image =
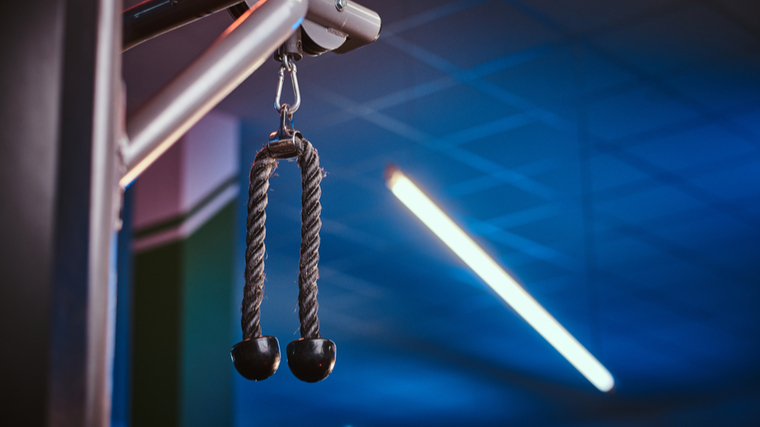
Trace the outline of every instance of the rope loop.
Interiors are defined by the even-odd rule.
[[[320,201],[322,172],[317,151],[308,140],[304,139],[299,132],[295,132],[292,140],[295,148],[297,162],[301,170],[302,191],[301,234],[301,244],[298,281],[299,289],[299,316],[301,338],[320,338],[318,316],[317,288],[321,219],[320,221],[321,207]],[[261,336],[260,317],[260,306],[262,301],[265,276],[264,272],[266,207],[268,203],[269,178],[277,167],[279,156],[273,155],[269,147],[265,146],[256,156],[250,172],[248,215],[246,220],[245,285],[241,311],[241,322],[244,340]]]

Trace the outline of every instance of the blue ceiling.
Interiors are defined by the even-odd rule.
[[[285,370],[258,384],[236,379],[236,420],[240,426],[531,425],[750,425],[760,419],[760,186],[760,7],[755,1],[567,1],[527,0],[393,1],[362,1],[385,19],[379,41],[354,53],[303,59],[298,66],[304,104],[296,115],[296,126],[318,148],[324,169],[320,298],[321,333],[338,344],[338,361],[333,375],[318,385],[300,383]],[[617,382],[614,394],[601,394],[408,212],[386,189],[382,173],[390,162],[403,169],[608,368]],[[267,225],[267,288],[262,310],[263,332],[280,337],[281,346],[298,337],[295,310],[300,218],[300,180],[295,164],[281,164],[278,177],[272,179]],[[125,54],[125,75],[130,86],[130,104],[135,105],[187,63],[231,22],[227,14],[219,14],[164,36],[176,55],[163,66],[145,67],[140,58],[167,47],[148,43]],[[272,106],[278,64],[270,61],[218,107],[242,117],[244,169],[278,123]]]

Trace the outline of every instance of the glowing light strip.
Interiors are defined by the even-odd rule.
[[[564,357],[597,388],[605,393],[614,387],[614,380],[608,370],[511,277],[413,183],[399,170],[390,167],[387,173],[387,185],[396,197],[409,209],[460,258]]]

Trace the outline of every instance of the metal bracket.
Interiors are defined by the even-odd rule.
[[[303,34],[303,52],[314,57],[329,51],[339,53],[346,53],[373,42],[379,37],[382,23],[379,14],[355,2],[346,0],[309,0],[308,10],[306,20],[302,22]],[[228,9],[231,15],[237,20],[250,7],[256,4],[257,0],[244,0]]]
[[[279,62],[283,62],[283,54],[291,60],[294,61],[298,61],[302,59],[303,55],[303,49],[301,33],[301,29],[299,26],[288,39],[274,54],[274,59]]]

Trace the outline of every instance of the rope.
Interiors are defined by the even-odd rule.
[[[301,169],[302,185],[302,204],[301,253],[299,265],[299,315],[301,338],[320,338],[318,317],[317,286],[321,220],[320,187],[322,176],[317,151],[310,142],[296,134],[294,138],[298,164]],[[260,318],[260,307],[262,299],[265,275],[264,271],[266,206],[268,202],[267,191],[269,187],[269,178],[277,166],[277,160],[272,157],[268,148],[264,147],[256,156],[250,175],[246,241],[247,245],[245,256],[246,261],[244,294],[243,298],[241,323],[244,339],[261,337]]]
[[[263,297],[263,291],[265,275],[264,271],[265,239],[266,232],[265,225],[266,215],[265,208],[268,202],[267,191],[269,187],[269,177],[277,166],[277,161],[267,157],[253,162],[249,177],[250,181],[249,190],[248,213],[246,224],[247,229],[245,258],[246,262],[245,271],[245,283],[242,310],[241,324],[244,339],[261,337],[260,318],[260,307]]]
[[[319,274],[318,269],[321,221],[320,219],[321,207],[320,201],[322,172],[319,166],[319,158],[317,152],[306,139],[295,138],[303,142],[302,148],[298,150],[297,161],[301,169],[302,186],[301,239],[299,270],[299,316],[301,337],[311,339],[320,338],[319,323],[317,315],[318,307],[317,297],[318,289],[316,284]]]

